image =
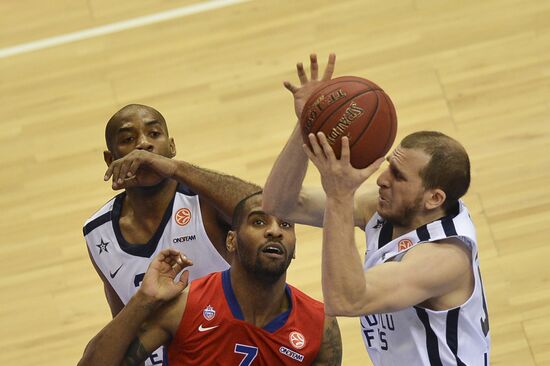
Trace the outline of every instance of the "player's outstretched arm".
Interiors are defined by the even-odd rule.
[[[204,198],[220,212],[223,218],[226,223],[231,223],[231,218],[236,205],[244,198],[261,190],[261,186],[248,182],[236,177],[196,166],[182,161],[178,161],[176,170],[172,178],[184,184]]]
[[[143,150],[134,150],[125,156],[112,162],[105,174],[104,179],[106,181],[112,178],[112,189],[120,189],[144,185],[146,179],[151,179],[151,174],[139,174],[143,172],[151,171],[164,178],[171,178],[185,185],[202,197],[207,199],[222,215],[225,222],[229,223],[234,209],[238,202],[247,196],[260,190],[259,186],[235,177],[196,166],[187,162],[169,158]]]
[[[331,244],[339,249],[339,256],[349,258],[354,250],[353,261],[346,260],[347,265],[354,268],[355,274],[346,273],[350,276],[350,282],[342,278],[332,280],[327,276],[323,278],[323,292],[327,314],[344,316],[357,316],[398,311],[413,306],[420,305],[429,307],[435,310],[443,310],[459,306],[467,300],[473,290],[473,274],[471,264],[471,254],[464,244],[456,239],[448,239],[444,242],[420,244],[408,251],[401,261],[383,263],[363,272],[356,248]]]
[[[339,326],[335,317],[325,316],[324,325],[323,337],[319,353],[313,363],[314,366],[337,366],[342,364],[342,341]]]
[[[320,190],[301,188],[307,170],[308,160],[302,149],[303,140],[301,134],[300,125],[298,121],[290,137],[275,163],[264,186],[263,201],[263,207],[265,211],[276,216],[295,222],[317,226],[322,226],[324,204],[324,193]],[[316,88],[323,82],[331,79],[334,71],[335,61],[335,54],[330,55],[325,71],[319,81],[317,56],[313,53],[310,57],[310,77],[307,76],[302,63],[297,63],[297,72],[300,83],[300,88],[285,80],[284,86],[294,95],[295,112],[299,120],[304,106],[308,99]]]
[[[172,335],[172,328],[166,325],[171,323],[166,319],[169,315],[175,313],[172,309],[178,306],[185,306],[186,296],[185,289],[187,285],[188,273],[184,272],[179,281],[175,282],[175,278],[186,267],[193,264],[187,258],[174,249],[167,249],[160,252],[151,263],[146,273],[140,289],[118,315],[92,339],[85,349],[84,354],[78,365],[82,366],[95,365],[110,366],[121,365],[137,365],[147,358],[149,354],[163,344],[167,343]],[[173,319],[179,323],[178,318]]]
[[[82,358],[77,366],[97,366],[140,365],[147,357],[159,347],[169,341],[171,335],[155,324],[145,322],[158,308],[158,304],[136,294],[116,317],[93,338],[86,347]]]
[[[336,158],[333,150],[323,133],[318,133],[317,136],[310,134],[311,149],[304,147],[305,152],[320,172],[322,185],[327,197],[323,226],[322,273],[322,284],[324,301],[327,314],[334,315],[347,315],[342,313],[343,306],[352,303],[358,299],[357,291],[362,295],[365,287],[365,279],[363,275],[361,260],[355,246],[354,231],[355,222],[354,215],[355,193],[362,183],[376,171],[384,159],[380,159],[365,169],[355,169],[350,163],[350,156],[349,141],[347,137],[342,137],[342,147],[340,160]]]

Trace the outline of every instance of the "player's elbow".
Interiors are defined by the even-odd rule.
[[[265,190],[264,193],[262,197],[262,208],[264,212],[270,215],[276,216],[279,217],[280,215],[281,206],[277,204],[277,200],[272,198],[265,194]]]
[[[91,355],[90,348],[93,342],[93,338],[86,346],[84,350],[82,358],[79,361],[77,365],[78,366],[87,366],[91,365]]]
[[[343,309],[339,306],[335,304],[330,303],[327,301],[325,301],[325,314],[328,316],[334,317],[339,316],[346,316],[342,310]]]
[[[352,307],[340,306],[327,306],[325,303],[325,314],[329,316],[337,317],[338,316],[351,317],[355,317],[364,315],[363,313],[358,311]]]
[[[106,359],[104,356],[104,352],[98,344],[98,337],[101,337],[101,335],[96,335],[86,346],[84,350],[82,358],[78,362],[77,366],[116,366],[116,362],[114,358],[110,357]]]
[[[93,358],[89,353],[85,351],[84,354],[78,363],[77,366],[92,366],[94,365]]]
[[[289,202],[285,202],[281,199],[277,199],[275,196],[268,193],[268,195],[265,190],[262,197],[262,207],[263,211],[270,215],[283,219],[288,219],[291,215],[296,206],[296,205]]]
[[[359,306],[359,302],[357,300],[347,299],[344,297],[325,297],[325,311],[326,315],[335,317],[336,316],[341,316],[352,317],[359,316],[363,315],[363,307]]]

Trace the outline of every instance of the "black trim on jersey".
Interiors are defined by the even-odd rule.
[[[386,221],[381,228],[378,240],[378,249],[380,249],[381,248],[392,240],[393,228],[393,224],[390,224],[392,223]]]
[[[83,233],[85,237],[87,235],[98,227],[112,220],[111,213],[111,211],[110,211],[103,214],[91,221],[83,227]]]
[[[445,233],[448,236],[446,237],[457,236],[457,232],[454,224],[452,216],[446,216],[440,220]]]
[[[162,366],[169,366],[168,357],[168,352],[166,347],[164,346],[162,346],[163,360]]]
[[[436,335],[430,325],[428,313],[423,309],[415,306],[414,308],[416,312],[418,317],[424,326],[426,333],[426,343],[427,351],[430,363],[431,366],[443,366],[442,363],[439,352],[438,344],[438,340]]]
[[[450,208],[448,213],[447,216],[453,218],[459,215],[460,213],[460,205],[458,201],[456,201],[451,208]],[[471,217],[470,218],[471,220]]]
[[[460,311],[460,306],[458,308],[448,311],[446,321],[446,341],[448,346],[455,358],[457,366],[466,366],[461,360],[458,355],[458,322]]]
[[[186,186],[180,183],[177,186],[177,192],[181,193],[188,196],[195,196],[198,194],[196,193]]]
[[[430,239],[430,234],[427,228],[427,225],[424,225],[416,229],[416,232],[419,239],[419,241],[429,241]]]
[[[167,207],[163,217],[155,233],[147,243],[143,244],[132,244],[127,242],[124,238],[121,231],[119,223],[123,203],[125,195],[125,193],[116,196],[113,206],[112,217],[113,229],[120,247],[123,251],[129,254],[146,258],[150,258],[155,251],[158,245],[158,243],[164,231],[166,226],[170,219],[173,210],[173,206],[175,198],[175,193]]]
[[[459,205],[453,208],[449,214],[437,220],[432,221],[432,223],[440,221],[444,231],[447,237],[453,236],[457,236],[457,232],[453,220],[453,218],[457,216],[460,212]],[[420,242],[429,241],[431,237],[429,231],[427,227],[428,223],[424,225],[419,227],[416,230],[416,232]]]

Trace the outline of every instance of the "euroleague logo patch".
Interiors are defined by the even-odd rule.
[[[398,251],[400,252],[409,248],[412,246],[413,246],[413,242],[411,240],[407,239],[403,239],[398,242]]]
[[[177,224],[181,226],[185,226],[186,225],[190,222],[191,218],[191,211],[187,208],[180,208],[175,214],[174,218]]]
[[[305,337],[300,332],[294,331],[289,334],[289,340],[292,346],[296,349],[301,349],[305,347],[306,343]]]

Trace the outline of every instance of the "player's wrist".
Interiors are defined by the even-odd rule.
[[[176,178],[178,169],[182,162],[170,158],[166,158],[167,168],[165,172],[165,177],[168,178]]]
[[[152,311],[162,304],[164,301],[160,299],[153,295],[147,293],[140,288],[136,293],[132,299],[137,305],[141,307],[149,310]]]
[[[346,191],[344,192],[328,192],[326,193],[327,197],[327,203],[340,206],[343,205],[347,205],[352,204],[353,206],[354,199],[354,195],[355,191]]]

